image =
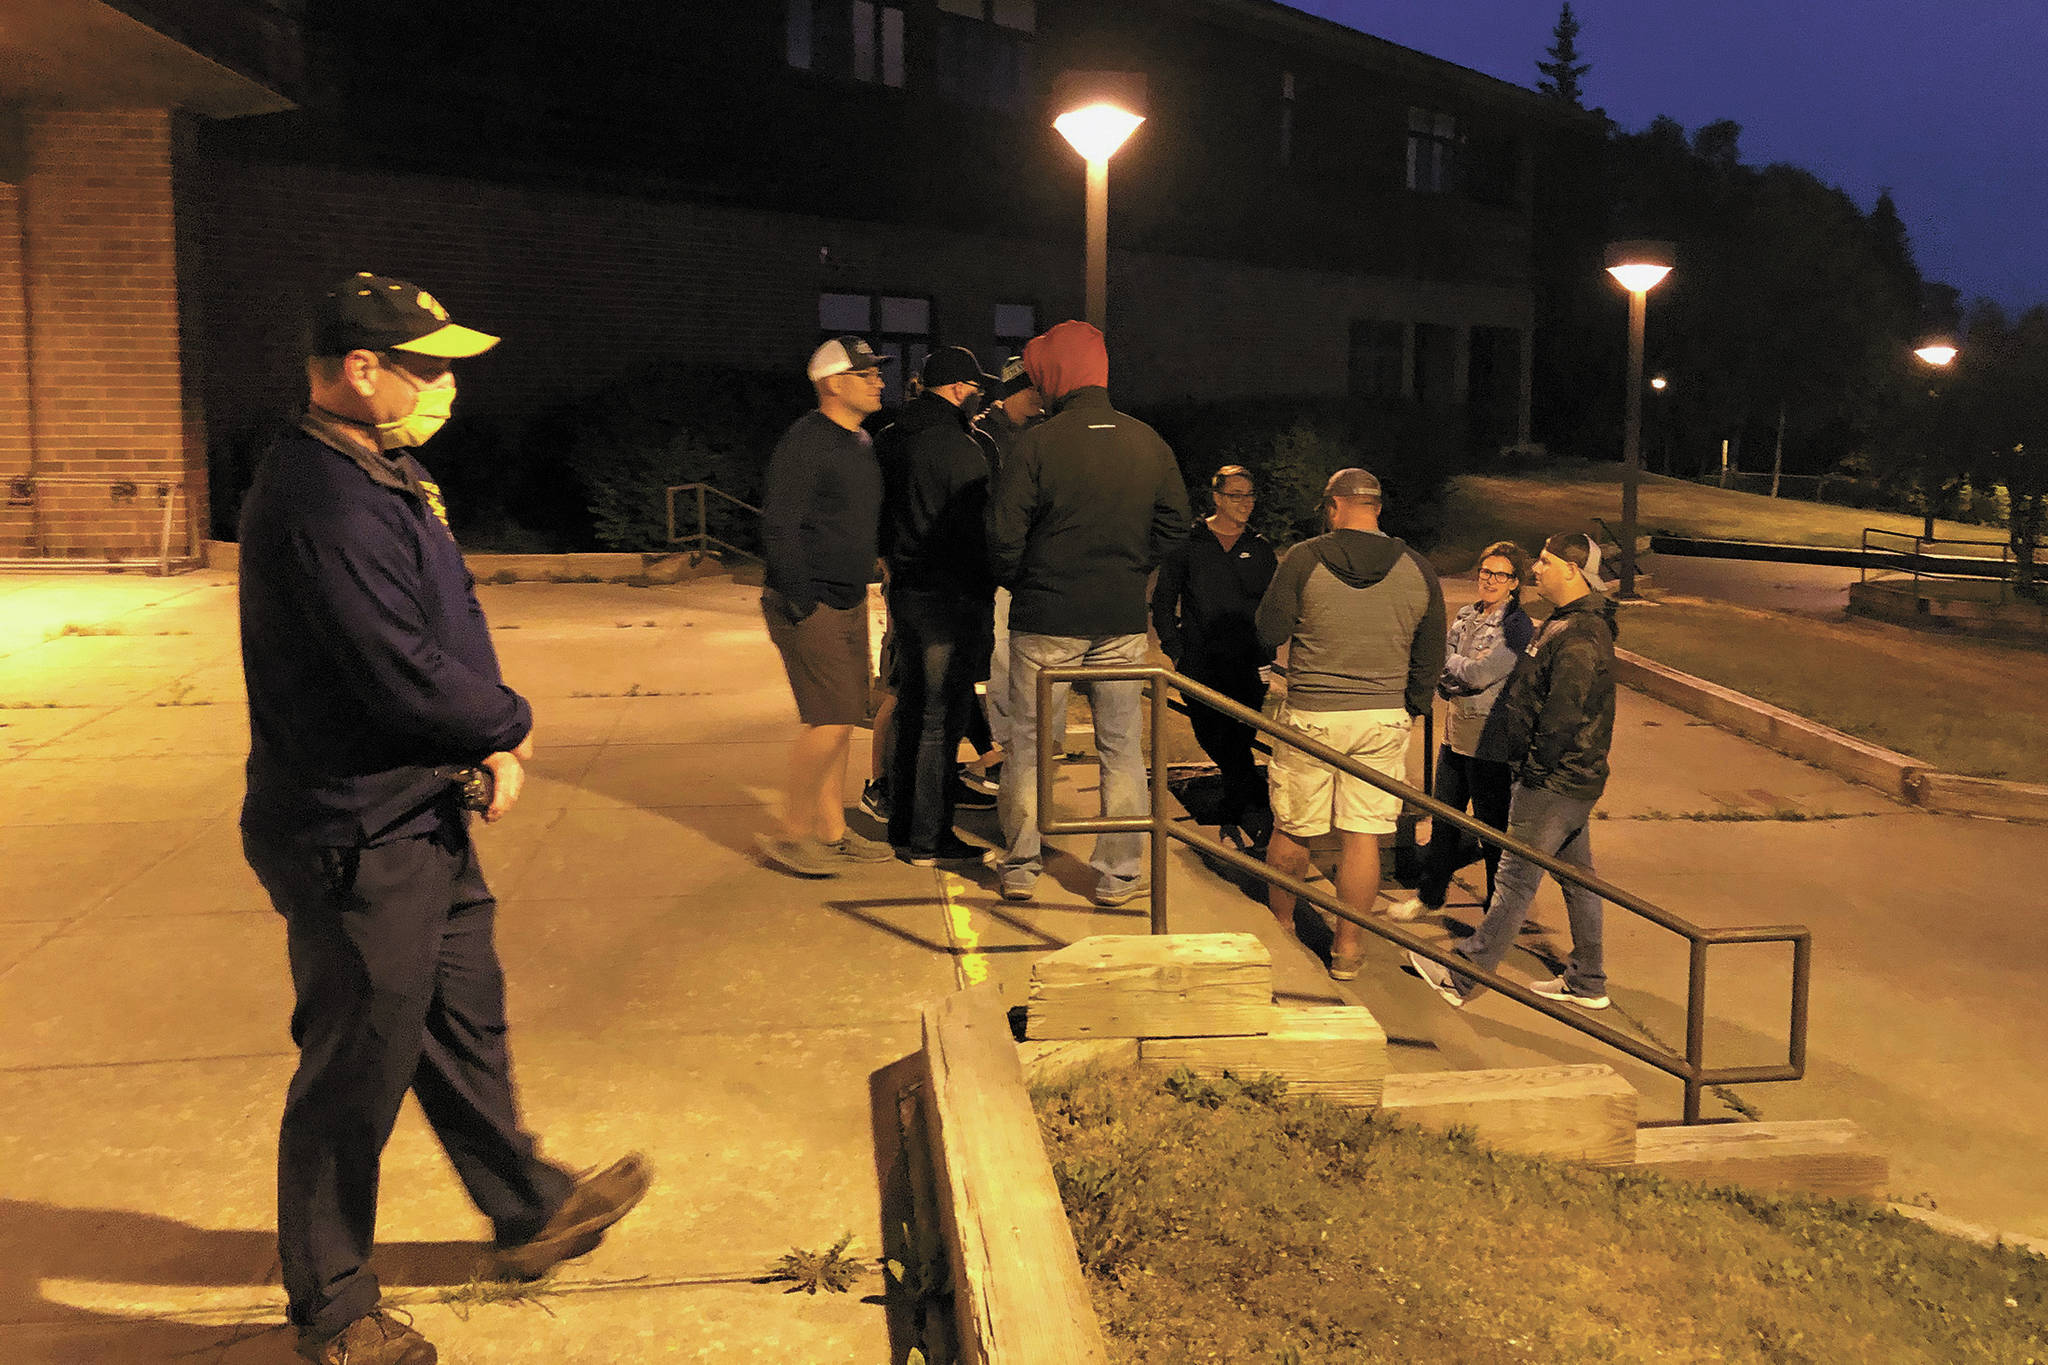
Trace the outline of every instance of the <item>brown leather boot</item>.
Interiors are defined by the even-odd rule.
[[[503,1279],[536,1279],[563,1261],[591,1253],[601,1241],[606,1230],[626,1215],[642,1198],[653,1181],[651,1169],[641,1155],[634,1152],[602,1170],[580,1176],[566,1200],[541,1230],[521,1244],[498,1246],[490,1268]]]
[[[302,1338],[297,1348],[298,1354],[318,1365],[436,1365],[438,1354],[434,1346],[408,1323],[386,1311],[377,1310],[355,1320],[337,1335],[315,1342]]]

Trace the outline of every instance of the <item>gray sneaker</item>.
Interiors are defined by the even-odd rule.
[[[1098,907],[1109,908],[1121,907],[1131,901],[1151,894],[1150,880],[1140,877],[1122,888],[1110,889],[1097,888],[1090,897],[1092,903]]]
[[[894,848],[888,843],[869,839],[849,829],[835,844],[821,845],[829,857],[860,863],[875,863],[892,861],[895,856]]]
[[[1603,1010],[1610,1007],[1611,1001],[1608,995],[1587,995],[1574,990],[1560,977],[1530,983],[1530,989],[1535,993],[1549,999],[1569,1002],[1589,1010]]]
[[[835,848],[813,839],[791,839],[763,834],[756,837],[756,846],[761,855],[771,864],[796,875],[809,878],[827,878],[837,876],[842,868]]]

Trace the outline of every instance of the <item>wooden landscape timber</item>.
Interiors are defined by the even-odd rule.
[[[1797,1191],[1832,1197],[1879,1198],[1888,1177],[1888,1159],[1868,1134],[1851,1120],[1773,1121],[1643,1129],[1636,1137],[1637,1168],[1708,1185],[1735,1185],[1764,1192]]]
[[[926,1064],[925,1128],[948,1241],[961,1365],[1104,1365],[1109,1356],[1079,1265],[1072,1232],[1047,1159],[1001,996],[993,985],[985,985],[948,996],[921,1010]]]
[[[1145,1039],[1138,1044],[1140,1060],[1167,1068],[1185,1066],[1202,1075],[1215,1076],[1226,1070],[1244,1080],[1271,1073],[1287,1081],[1291,1093],[1316,1096],[1331,1102],[1364,1107],[1378,1106],[1389,1064],[1384,1030],[1365,1007],[1275,1005],[1271,1029],[1263,1034],[1219,1037]]]
[[[1583,1162],[1595,1166],[1625,1166],[1636,1160],[1636,1091],[1608,1065],[1588,1065],[1398,1074],[1386,1077],[1381,1104],[1386,1114],[1433,1130],[1470,1129],[1480,1141],[1505,1151]]]
[[[1025,1036],[1032,1040],[1115,1037],[1152,1038],[1253,1034],[1266,1031],[1273,1022],[1273,977],[1270,953],[1253,934],[1122,935],[1089,937],[1041,958],[1032,969]]]
[[[1141,1041],[1134,1038],[1052,1040],[1036,1042],[1027,1041],[1018,1045],[1019,1057],[1027,1084],[1038,1084],[1058,1080],[1079,1071],[1098,1069],[1111,1070],[1139,1065]]]

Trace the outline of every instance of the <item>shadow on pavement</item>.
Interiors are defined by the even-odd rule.
[[[0,1278],[0,1355],[10,1360],[227,1361],[287,1358],[294,1338],[282,1323],[283,1295],[278,1285],[274,1231],[201,1228],[169,1218],[119,1209],[67,1207],[0,1199],[0,1242],[9,1263]],[[378,1246],[371,1265],[385,1285],[424,1288],[463,1285],[471,1280],[489,1248],[479,1241],[395,1242]],[[125,1296],[132,1304],[91,1307],[65,1301],[67,1288],[75,1298]],[[242,1302],[215,1306],[213,1291],[244,1291]],[[138,1295],[157,1293],[162,1302],[133,1302]],[[222,1319],[209,1324],[176,1319],[202,1316]]]

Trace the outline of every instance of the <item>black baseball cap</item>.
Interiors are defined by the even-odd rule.
[[[986,388],[996,383],[996,378],[983,372],[977,358],[966,347],[950,346],[935,351],[925,360],[920,376],[923,386],[928,390],[956,383],[970,383]]]
[[[315,303],[310,354],[326,357],[342,356],[356,350],[380,351],[399,350],[446,359],[464,358],[480,354],[500,343],[498,337],[452,323],[446,310],[432,295],[410,283],[364,271],[335,284]]]

